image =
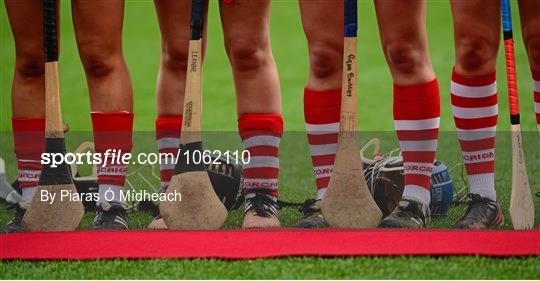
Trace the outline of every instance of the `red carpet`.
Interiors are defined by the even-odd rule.
[[[428,231],[392,230],[347,230],[331,229],[302,231],[304,230],[244,231],[239,230],[204,232],[160,232],[140,231],[118,232],[93,232],[89,231],[45,233],[23,233],[0,235],[0,259],[18,259],[41,260],[74,259],[78,260],[124,258],[205,258],[248,259],[270,257],[303,256],[322,256],[326,257],[345,256],[365,256],[428,255],[477,255],[502,257],[507,256],[527,256],[540,254],[540,230],[524,231],[446,231],[432,230]]]

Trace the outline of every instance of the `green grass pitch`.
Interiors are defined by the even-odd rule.
[[[123,260],[79,262],[0,262],[0,278],[91,278],[111,279],[124,278],[150,279],[173,278],[207,279],[286,278],[316,279],[321,278],[391,278],[480,279],[484,278],[527,279],[540,277],[540,257],[503,259],[478,257],[392,257],[328,258],[297,258],[265,259],[246,261],[200,260]],[[302,31],[297,0],[282,0],[273,2],[272,23],[272,44],[281,79],[286,136],[282,142],[280,186],[282,199],[300,201],[315,193],[304,129],[302,106],[303,87],[307,76],[308,62],[306,41]],[[135,104],[135,151],[156,151],[152,138],[155,116],[155,83],[159,59],[160,41],[156,18],[152,0],[127,1],[124,29],[124,50],[134,86]],[[381,49],[372,1],[360,0],[359,5],[359,122],[362,143],[375,135],[383,140],[385,152],[397,146],[392,123],[392,83]],[[209,137],[204,139],[208,148],[231,149],[241,148],[236,132],[236,118],[234,88],[225,52],[216,1],[211,1],[209,20],[209,43],[204,69],[204,129],[224,133],[231,141]],[[450,108],[449,81],[454,58],[452,26],[449,1],[429,1],[427,19],[432,62],[440,82],[442,103],[441,138],[437,157],[450,165],[461,161]],[[88,138],[91,127],[87,89],[74,38],[69,1],[62,1],[60,76],[64,118],[74,132],[67,135],[68,149],[73,150],[80,140]],[[516,59],[522,111],[522,124],[530,181],[535,193],[540,191],[540,155],[533,110],[531,77],[518,23],[517,6],[513,2],[516,45]],[[15,175],[14,158],[10,136],[10,93],[14,55],[14,45],[5,10],[0,10],[0,133],[0,155],[8,164],[8,176],[12,179]],[[503,209],[508,210],[510,191],[510,143],[504,60],[504,52],[501,45],[498,69],[498,76],[500,113],[497,143],[497,190]],[[437,228],[448,228],[462,214],[464,206],[452,208],[447,218],[433,220],[431,226]],[[133,229],[143,229],[152,219],[149,214],[133,213],[130,222]],[[280,216],[283,226],[292,226],[301,216],[295,209],[284,209]],[[224,227],[237,228],[241,223],[241,211],[233,211]],[[7,223],[13,215],[12,211],[2,211],[0,215],[0,225]],[[86,215],[80,229],[89,229],[93,215]],[[503,228],[510,229],[509,212],[505,211],[506,222]],[[537,207],[535,226],[540,223],[540,211]],[[535,206],[540,206],[540,198],[535,197]],[[456,173],[453,179],[460,183]],[[2,210],[8,205],[0,204]]]

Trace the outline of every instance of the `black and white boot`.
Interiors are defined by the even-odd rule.
[[[454,226],[455,229],[487,229],[493,227],[502,225],[504,222],[504,217],[500,205],[491,199],[477,194],[469,194],[468,208],[465,213],[461,218]]]
[[[321,209],[321,199],[308,199],[300,206],[299,211],[303,213],[303,218],[294,226],[300,228],[320,228],[329,227],[325,220],[322,214]]]
[[[425,228],[429,222],[430,216],[429,206],[426,205],[414,200],[408,199],[401,199],[398,205],[390,215],[383,219],[379,225],[380,228]]]
[[[96,209],[96,215],[92,227],[95,230],[128,230],[128,215],[127,211],[122,204],[114,201],[110,202],[105,201],[98,205]]]
[[[6,226],[2,228],[2,232],[4,233],[8,233],[23,232],[24,228],[22,224],[22,220],[24,215],[26,211],[26,205],[22,202],[15,204],[11,205],[8,209],[15,209],[15,213],[14,217]]]

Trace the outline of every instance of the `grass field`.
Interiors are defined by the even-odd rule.
[[[487,278],[538,278],[540,274],[540,257],[505,259],[470,257],[379,257],[363,258],[292,258],[246,261],[196,260],[150,260],[130,261],[126,260],[79,262],[0,262],[0,278],[105,278],[109,279],[128,278],[158,279],[165,278],[224,278],[235,279],[258,278],[434,278],[441,279],[468,278],[472,279]],[[308,65],[305,38],[301,28],[297,1],[293,0],[274,1],[272,19],[272,42],[281,80],[286,136],[282,142],[280,183],[282,199],[300,201],[315,193],[304,129],[302,98]],[[159,57],[159,35],[152,0],[127,1],[124,34],[124,50],[134,85],[135,103],[135,152],[156,151],[153,136],[155,113],[155,83]],[[359,125],[363,142],[375,136],[384,140],[384,151],[397,147],[392,122],[392,83],[380,46],[372,1],[359,2]],[[236,149],[241,147],[236,132],[236,117],[234,91],[228,63],[223,47],[221,30],[216,0],[211,0],[209,20],[209,43],[205,66],[204,102],[205,108],[203,128],[210,131],[205,137],[206,147],[213,149]],[[450,108],[449,80],[454,58],[452,26],[449,5],[446,1],[429,1],[428,24],[432,61],[439,79],[442,94],[441,139],[437,157],[451,166],[461,161]],[[69,1],[62,1],[62,24],[60,72],[64,119],[70,124],[73,132],[67,135],[68,147],[72,151],[80,140],[89,139],[88,131],[91,127],[86,83],[76,48],[70,12]],[[14,179],[15,171],[10,134],[10,91],[14,58],[13,42],[4,7],[0,12],[0,68],[0,132],[0,155],[8,164],[8,176]],[[526,155],[531,183],[534,192],[540,192],[540,155],[533,111],[531,79],[520,31],[516,28],[518,74]],[[510,141],[503,52],[501,47],[498,76],[500,110],[499,133],[497,140],[497,190],[503,209],[508,210],[510,191]],[[448,228],[462,214],[464,205],[452,209],[447,218],[434,220],[431,226],[437,228]],[[142,229],[152,220],[149,214],[132,213],[131,228]],[[283,225],[292,226],[301,215],[294,209],[286,209],[279,215]],[[238,228],[241,223],[241,211],[234,211],[230,215],[225,228]],[[2,211],[0,215],[0,225],[7,223],[12,215],[12,211]],[[86,215],[80,229],[89,229],[93,215]],[[504,228],[512,228],[507,211]],[[540,211],[537,207],[535,226],[540,223]],[[514,7],[514,20],[517,28],[519,18]],[[540,206],[540,198],[535,197],[535,206]]]

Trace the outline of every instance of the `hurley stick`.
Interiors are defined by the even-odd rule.
[[[23,226],[30,231],[71,231],[77,228],[84,214],[83,204],[77,198],[77,191],[72,181],[70,170],[68,165],[64,163],[55,167],[45,164],[43,165],[39,182],[36,192],[23,218]],[[57,4],[55,0],[43,0],[44,35],[45,65],[45,88],[46,126],[45,153],[66,153],[64,137],[64,125],[62,121],[58,75],[57,21]],[[47,194],[50,200],[42,200],[42,194]]]
[[[322,200],[322,214],[329,225],[334,227],[365,228],[376,227],[382,218],[382,213],[374,201],[368,189],[364,176],[358,151],[357,114],[357,60],[356,56],[357,38],[357,0],[345,0],[344,39],[344,48],[341,110],[340,117],[340,130],[333,172],[325,195]]]
[[[220,228],[227,218],[227,210],[215,193],[204,165],[204,163],[196,163],[201,158],[192,156],[203,152],[201,137],[202,93],[202,39],[204,19],[204,10],[205,0],[192,0],[191,29],[191,36],[189,44],[189,53],[184,104],[184,108],[180,152],[180,157],[175,169],[175,174],[172,178],[166,193],[181,193],[181,201],[165,201],[160,203],[160,212],[168,228],[174,230],[211,230]]]
[[[510,109],[511,130],[512,138],[512,187],[510,205],[510,213],[511,219],[514,229],[531,229],[534,225],[534,207],[531,190],[529,184],[523,150],[520,125],[520,116],[516,72],[512,26],[510,3],[509,0],[502,0],[502,15],[504,42],[506,58],[506,65],[509,103]]]

